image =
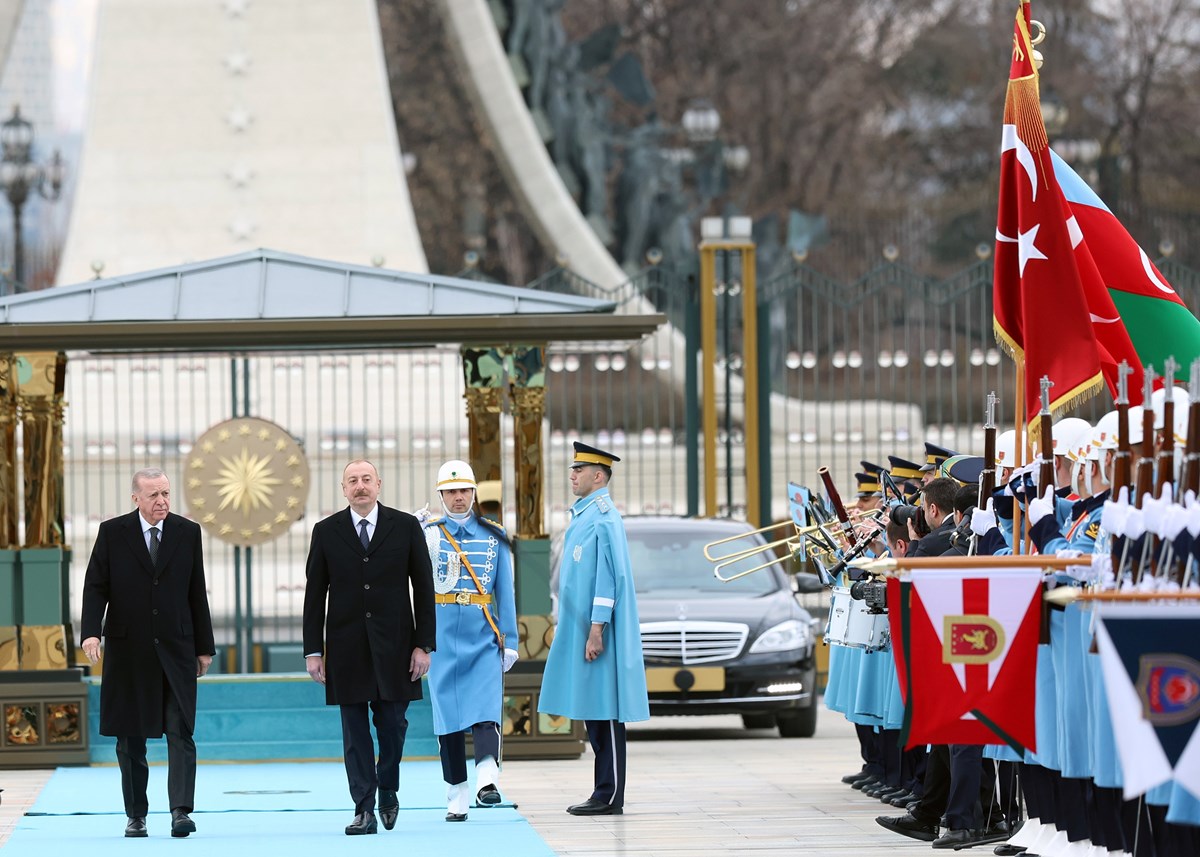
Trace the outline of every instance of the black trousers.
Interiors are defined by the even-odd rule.
[[[986,823],[993,824],[1002,817],[995,805],[995,778],[991,760],[982,760],[982,747],[967,745],[934,745],[929,752],[923,795],[913,815],[925,823],[942,825],[951,829],[978,829]]]
[[[466,732],[438,735],[441,762],[444,781],[451,785],[463,783],[467,780],[466,754]],[[477,765],[491,755],[499,763],[500,755],[500,731],[499,724],[493,721],[474,724],[471,728],[474,751],[474,760]]]
[[[354,801],[356,815],[374,810],[377,789],[397,791],[399,787],[399,766],[402,756],[408,723],[406,717],[408,701],[373,701],[340,706],[345,764],[351,797]],[[378,763],[370,729],[372,719],[374,724],[379,747]]]
[[[862,770],[874,777],[882,777],[884,773],[882,754],[881,734],[875,731],[874,727],[859,724],[855,724],[856,733],[860,744],[860,752],[864,763]]]
[[[189,813],[193,811],[197,755],[192,733],[188,730],[182,710],[164,675],[163,680],[164,731],[168,750],[168,796],[171,809],[180,809]],[[146,738],[141,736],[124,736],[116,739],[116,753],[121,774],[122,791],[126,815],[130,817],[145,817],[148,813],[147,783],[149,774],[146,753]]]
[[[626,724],[613,720],[585,720],[589,741],[595,755],[594,790],[591,797],[615,807],[623,807],[626,777]]]

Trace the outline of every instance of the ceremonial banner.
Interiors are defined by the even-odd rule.
[[[1200,608],[1170,605],[1154,606],[1105,605],[1098,609],[1096,634],[1106,693],[1123,774],[1125,800],[1130,800],[1173,778],[1185,789],[1200,800],[1200,650]]]
[[[1050,405],[1054,413],[1070,407],[1100,391],[1106,374],[1115,390],[1117,358],[1097,342],[1084,283],[1075,253],[1076,241],[1067,223],[1072,214],[1056,180],[1040,108],[1039,79],[1032,55],[1029,0],[1023,1],[1017,11],[1004,113],[994,275],[994,327],[998,341],[1013,356],[1024,360],[1027,422],[1034,420],[1040,404],[1039,380],[1047,375],[1053,383]],[[1103,293],[1103,283],[1096,279],[1092,289]],[[1088,273],[1098,278],[1093,264]]]
[[[1186,306],[1147,255],[1094,191],[1055,153],[1053,160],[1055,175],[1072,212],[1073,234],[1077,235],[1076,255],[1080,265],[1095,264],[1101,288],[1087,295],[1097,337],[1116,360],[1125,359],[1136,369],[1129,388],[1132,404],[1140,404],[1142,386],[1137,377],[1144,366],[1153,364],[1161,373],[1166,357],[1172,357],[1184,368],[1200,355],[1200,322]],[[1124,348],[1125,341],[1134,352],[1133,357]],[[1086,253],[1088,261],[1080,259]]]
[[[1036,749],[1035,709],[1037,649],[1041,614],[1042,574],[1041,569],[964,569],[956,570],[912,570],[907,580],[889,579],[888,600],[893,650],[905,705],[905,719],[901,737],[906,747],[934,744],[1008,744],[1020,752]]]

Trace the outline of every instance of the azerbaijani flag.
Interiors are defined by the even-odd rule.
[[[1184,371],[1200,353],[1200,320],[1190,311],[1151,260],[1095,192],[1058,155],[1052,154],[1055,177],[1072,211],[1072,230],[1083,242],[1075,249],[1078,258],[1082,246],[1093,261],[1101,279],[1102,293],[1089,292],[1088,300],[1097,337],[1118,359],[1126,359],[1135,370],[1129,389],[1131,403],[1139,404],[1142,387],[1136,380],[1145,366],[1152,365],[1162,374],[1166,357],[1173,357]],[[1121,340],[1128,341],[1133,351],[1132,357],[1121,345]]]

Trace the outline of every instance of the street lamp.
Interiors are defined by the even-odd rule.
[[[34,133],[32,125],[20,115],[19,106],[14,106],[12,117],[0,124],[0,183],[11,206],[13,215],[14,249],[13,269],[14,289],[24,286],[23,237],[21,215],[23,206],[33,191],[51,202],[60,197],[65,168],[60,154],[56,149],[49,164],[44,166],[34,163],[31,157]]]

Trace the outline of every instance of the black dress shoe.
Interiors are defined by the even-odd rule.
[[[502,797],[497,787],[493,784],[488,784],[479,789],[477,796],[477,806],[483,807],[494,806],[502,802]]]
[[[914,799],[913,795],[905,789],[898,793],[887,798],[886,802],[899,808],[906,808]]]
[[[851,784],[851,788],[862,791],[881,782],[876,776],[870,776],[864,779],[859,780]]]
[[[397,820],[399,807],[398,802],[397,791],[380,788],[378,792],[378,817],[386,830],[392,830]]]
[[[128,817],[127,824],[125,830],[125,837],[132,838],[144,838],[148,836],[147,828],[144,817]]]
[[[936,849],[958,849],[974,845],[981,844],[982,831],[971,829],[950,829],[932,842],[932,847]]]
[[[897,786],[893,787],[889,787],[878,792],[875,796],[878,799],[883,802],[889,802],[890,799],[898,795],[906,793],[906,790],[902,787]]]
[[[993,854],[998,855],[998,857],[1014,857],[1027,851],[1026,847],[1005,843],[996,846],[993,850]]]
[[[841,777],[841,781],[847,785],[851,785],[856,782],[869,778],[871,775],[864,770]]]
[[[377,821],[373,811],[367,811],[356,815],[353,822],[345,828],[346,835],[356,835],[377,834]]]
[[[603,801],[594,798],[590,798],[582,803],[567,807],[567,812],[574,815],[586,816],[597,815],[618,815],[623,814],[623,808],[620,806],[614,806]]]
[[[937,839],[937,825],[920,821],[910,813],[903,816],[892,817],[884,816],[876,817],[876,822],[888,830],[922,841],[932,842]]]
[[[171,837],[181,838],[186,837],[191,833],[196,832],[196,826],[194,822],[186,811],[182,809],[173,809],[171,812],[172,817],[171,832]]]
[[[464,822],[467,818],[467,813],[458,813],[448,812],[445,817],[445,822]]]

